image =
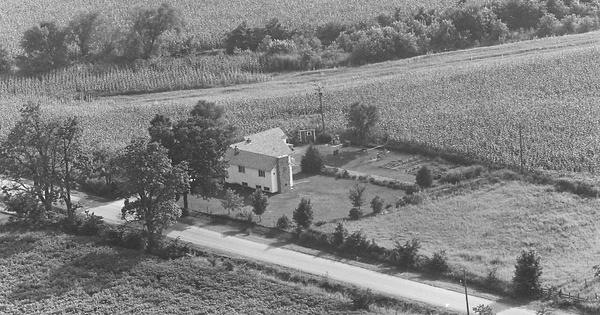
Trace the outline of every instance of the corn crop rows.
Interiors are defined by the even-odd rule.
[[[539,57],[514,58],[492,64],[488,63],[461,68],[407,72],[391,78],[368,82],[358,88],[343,88],[327,91],[324,96],[325,118],[328,130],[340,130],[345,127],[344,108],[353,102],[360,101],[378,106],[381,112],[381,129],[394,140],[457,153],[490,162],[513,166],[520,166],[520,133],[523,140],[523,159],[526,167],[580,171],[596,171],[600,155],[600,65],[597,61],[600,57],[600,51],[597,47]],[[290,130],[300,127],[319,127],[318,102],[314,92],[266,100],[248,100],[235,103],[232,118],[250,132],[270,127],[277,126]]]
[[[127,68],[116,68],[101,69],[90,67],[75,67],[50,73],[37,78],[30,78],[8,77],[0,80],[0,94],[8,94],[26,96],[37,96],[42,95],[55,96],[62,99],[77,98],[85,98],[89,95],[99,95],[179,90],[258,82],[268,80],[269,76],[261,73],[258,61],[251,55],[244,55],[231,57],[219,55],[217,56],[201,57],[143,62]]]
[[[349,104],[358,101],[376,105],[381,113],[380,127],[393,140],[457,153],[491,162],[514,166],[520,165],[520,132],[523,140],[523,156],[526,167],[581,171],[596,171],[600,150],[600,73],[600,49],[596,47],[542,55],[538,57],[512,57],[502,61],[475,63],[463,67],[425,68],[411,70],[389,77],[366,80],[357,84],[326,87],[323,99],[326,128],[338,132],[345,128],[344,110]],[[90,103],[72,101],[62,104],[47,103],[46,108],[58,115],[76,113],[85,119],[89,143],[114,146],[122,146],[135,136],[145,135],[149,120],[158,113],[178,119],[186,114],[194,104],[181,104],[174,101],[160,104],[123,106],[101,100]],[[232,98],[217,102],[226,106],[229,120],[238,127],[240,134],[246,134],[273,127],[280,127],[287,131],[305,127],[320,128],[318,100],[314,90],[288,95],[273,96],[263,95],[246,99]],[[23,101],[0,101],[12,117],[2,115],[2,133],[14,120]]]

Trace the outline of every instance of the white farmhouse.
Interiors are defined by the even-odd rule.
[[[245,137],[243,141],[230,145],[224,157],[229,161],[228,177],[224,180],[228,183],[234,183],[272,193],[288,191],[293,188],[293,181],[291,149],[286,142],[287,137],[283,131],[279,128],[275,128]]]

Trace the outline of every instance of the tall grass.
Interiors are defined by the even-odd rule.
[[[600,292],[600,280],[593,278],[593,266],[598,264],[597,258],[600,241],[598,234],[600,223],[595,219],[600,202],[595,199],[582,199],[573,194],[554,192],[550,186],[538,186],[517,182],[505,182],[480,190],[461,195],[433,200],[418,206],[408,206],[397,212],[360,221],[347,221],[344,225],[350,233],[362,229],[368,239],[372,238],[379,244],[393,249],[395,240],[405,241],[414,238],[420,239],[423,247],[423,253],[429,255],[440,250],[446,250],[451,269],[458,273],[463,268],[483,282],[494,269],[498,279],[508,288],[514,273],[514,264],[522,249],[536,248],[542,258],[542,282],[544,286],[555,286],[563,291],[578,292],[585,297],[593,297]],[[327,231],[333,231],[335,224],[330,223],[320,228]]]
[[[105,246],[93,238],[75,237],[47,232],[0,232],[0,271],[2,278],[0,289],[0,313],[5,314],[59,313],[64,314],[146,313],[175,314],[206,313],[214,314],[235,313],[280,313],[311,314],[317,313],[348,314],[357,313],[350,310],[347,301],[338,295],[330,295],[318,290],[306,290],[282,281],[274,281],[269,277],[244,266],[228,268],[220,261],[213,267],[205,258],[169,260],[162,260],[131,250]]]

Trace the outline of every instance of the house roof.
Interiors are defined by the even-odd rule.
[[[237,143],[232,144],[226,153],[226,158],[230,164],[244,166],[255,169],[269,171],[275,167],[276,163],[276,158],[290,155],[292,151],[286,143],[287,135],[279,128],[275,128],[244,137],[244,140]],[[237,147],[237,155],[235,152]]]

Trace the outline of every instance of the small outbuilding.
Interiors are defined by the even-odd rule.
[[[316,134],[315,129],[305,129],[303,130],[298,130],[298,142],[301,143],[308,143],[315,142],[316,140]]]

